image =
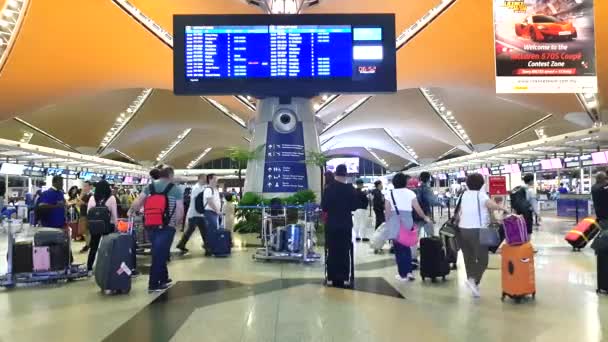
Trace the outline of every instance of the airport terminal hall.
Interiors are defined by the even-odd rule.
[[[608,0],[0,0],[0,342],[166,342],[494,342],[608,342]]]

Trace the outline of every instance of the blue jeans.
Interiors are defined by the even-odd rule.
[[[209,210],[205,210],[204,215],[206,220],[207,226],[207,230],[215,232],[219,229],[219,216],[216,212]]]
[[[411,252],[411,248],[404,246],[400,244],[396,241],[394,241],[394,245],[395,255],[399,275],[404,279],[408,274],[412,272],[412,267],[411,263],[412,261]]]
[[[165,227],[161,229],[150,229],[148,232],[151,244],[152,262],[149,279],[149,289],[157,288],[167,282],[169,278],[168,273],[167,262],[169,258],[171,245],[176,231],[174,227]]]

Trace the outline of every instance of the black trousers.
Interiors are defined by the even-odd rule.
[[[197,227],[204,242],[204,247],[206,251],[208,245],[207,242],[206,232],[207,226],[206,221],[204,217],[193,217],[188,220],[188,225],[178,244],[177,243],[177,248],[185,248],[189,240]]]
[[[92,271],[96,256],[99,246],[102,235],[94,235],[92,234],[90,238],[89,247],[90,247],[88,256],[87,265],[87,270]]]
[[[375,229],[377,229],[380,225],[386,221],[384,210],[378,210],[374,209],[376,223],[375,221]]]
[[[328,227],[326,231],[326,260],[327,280],[340,283],[352,280],[354,276],[353,262],[352,227],[345,226],[339,227]]]
[[[527,212],[529,213],[524,213],[522,214],[526,222],[526,225],[528,234],[532,234],[533,232],[534,218],[533,220],[534,215],[533,212]]]

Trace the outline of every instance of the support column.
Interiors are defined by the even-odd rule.
[[[279,197],[285,197],[300,190],[309,189],[315,192],[320,199],[321,170],[318,166],[305,163],[308,152],[320,152],[319,136],[316,127],[311,99],[301,98],[283,99],[273,97],[260,100],[257,106],[258,110],[255,123],[254,134],[250,147],[253,150],[263,145],[263,156],[257,160],[248,161],[247,174],[245,185],[245,192],[252,192],[260,194],[266,198]]]

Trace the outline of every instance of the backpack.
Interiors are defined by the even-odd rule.
[[[208,204],[204,202],[204,194],[207,189],[210,189],[212,193],[212,197],[214,194],[214,189],[210,187],[205,187],[202,192],[201,192],[196,196],[195,201],[195,209],[197,213],[202,214],[203,214],[207,205]]]
[[[149,184],[149,194],[146,198],[144,204],[144,227],[150,229],[163,227],[169,225],[170,219],[175,210],[175,206],[171,211],[169,208],[169,201],[168,194],[173,188],[175,184],[169,183],[163,192],[156,192],[154,184]]]
[[[413,190],[415,192],[417,200],[421,208],[425,213],[425,214],[429,214],[430,212],[430,207],[424,195],[424,192],[421,186]],[[424,218],[419,216],[416,210],[414,208],[412,211],[412,215],[414,222],[420,222],[424,221]]]
[[[531,210],[531,205],[527,198],[527,188],[519,186],[513,189],[510,194],[511,207],[514,209],[517,214],[521,215],[529,213]]]
[[[105,235],[109,234],[113,232],[111,225],[111,216],[109,208],[105,204],[108,199],[96,202],[96,206],[88,210],[87,214],[87,218],[89,231],[91,235]]]

